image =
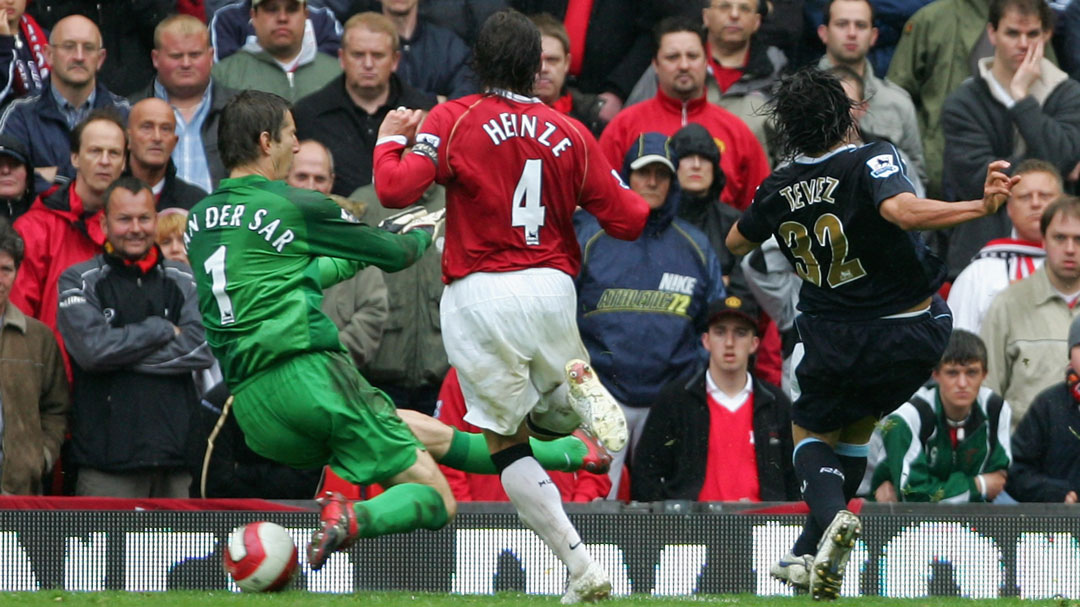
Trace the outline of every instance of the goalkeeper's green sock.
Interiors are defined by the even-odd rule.
[[[357,516],[358,536],[366,538],[376,537],[388,534],[409,532],[420,528],[434,530],[441,528],[448,522],[448,514],[441,496],[434,488],[416,483],[403,483],[392,487],[370,500],[354,503],[354,510]]]
[[[451,444],[446,454],[439,460],[440,464],[469,473],[480,474],[499,474],[491,458],[483,434],[465,432],[455,428]],[[571,472],[581,469],[589,448],[579,439],[573,436],[568,436],[556,440],[546,441],[530,438],[530,444],[534,456],[544,469]]]

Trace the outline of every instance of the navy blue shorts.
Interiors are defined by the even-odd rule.
[[[927,380],[945,350],[952,327],[951,311],[941,298],[935,294],[928,312],[913,317],[856,321],[826,319],[806,314],[797,316],[796,324],[801,342],[796,348],[794,363],[798,390],[793,404],[792,419],[795,424],[813,432],[825,433],[841,429],[867,416],[882,417],[903,404]],[[800,349],[803,357],[798,359]]]

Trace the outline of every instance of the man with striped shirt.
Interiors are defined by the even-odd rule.
[[[1040,229],[1040,223],[1043,210],[1063,194],[1063,179],[1052,163],[1030,158],[1019,165],[1015,174],[1024,176],[1016,186],[1006,204],[1007,212],[1012,228],[1011,237],[994,239],[986,243],[970,263],[954,281],[948,295],[948,304],[954,315],[954,327],[978,333],[983,319],[995,296],[1010,285],[1029,276],[1042,266],[1046,254]]]

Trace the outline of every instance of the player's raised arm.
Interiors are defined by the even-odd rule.
[[[647,221],[650,211],[648,204],[641,196],[631,190],[615,170],[611,168],[605,157],[600,151],[600,146],[586,129],[579,129],[586,142],[588,153],[588,166],[579,204],[596,217],[608,235],[623,240],[634,240],[639,237]]]
[[[947,228],[977,218],[994,214],[1008,198],[1012,187],[1020,180],[1020,176],[1010,177],[1003,172],[1009,167],[1008,161],[998,160],[988,164],[983,199],[950,203],[937,200],[919,198],[907,191],[882,201],[879,207],[881,215],[887,220],[906,230],[922,230]]]
[[[410,153],[402,153],[413,140],[418,126],[423,117],[422,110],[399,109],[390,111],[381,123],[373,157],[374,185],[378,199],[383,206],[389,208],[404,208],[417,200],[435,179],[438,160],[438,138],[422,137]]]

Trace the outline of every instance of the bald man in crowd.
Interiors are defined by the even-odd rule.
[[[176,121],[172,107],[164,100],[151,96],[138,102],[132,107],[128,120],[127,130],[129,143],[127,173],[136,177],[151,187],[158,211],[167,208],[189,209],[206,196],[207,192],[179,178],[176,167],[171,157],[178,140],[176,129]]]
[[[64,185],[74,179],[76,170],[71,160],[70,133],[93,109],[112,107],[126,120],[129,108],[127,100],[110,92],[97,77],[106,56],[100,31],[93,21],[77,14],[60,20],[52,29],[46,54],[51,69],[48,84],[39,93],[13,101],[0,116],[0,133],[12,136],[26,144],[36,175],[36,188],[40,193],[55,184]]]

